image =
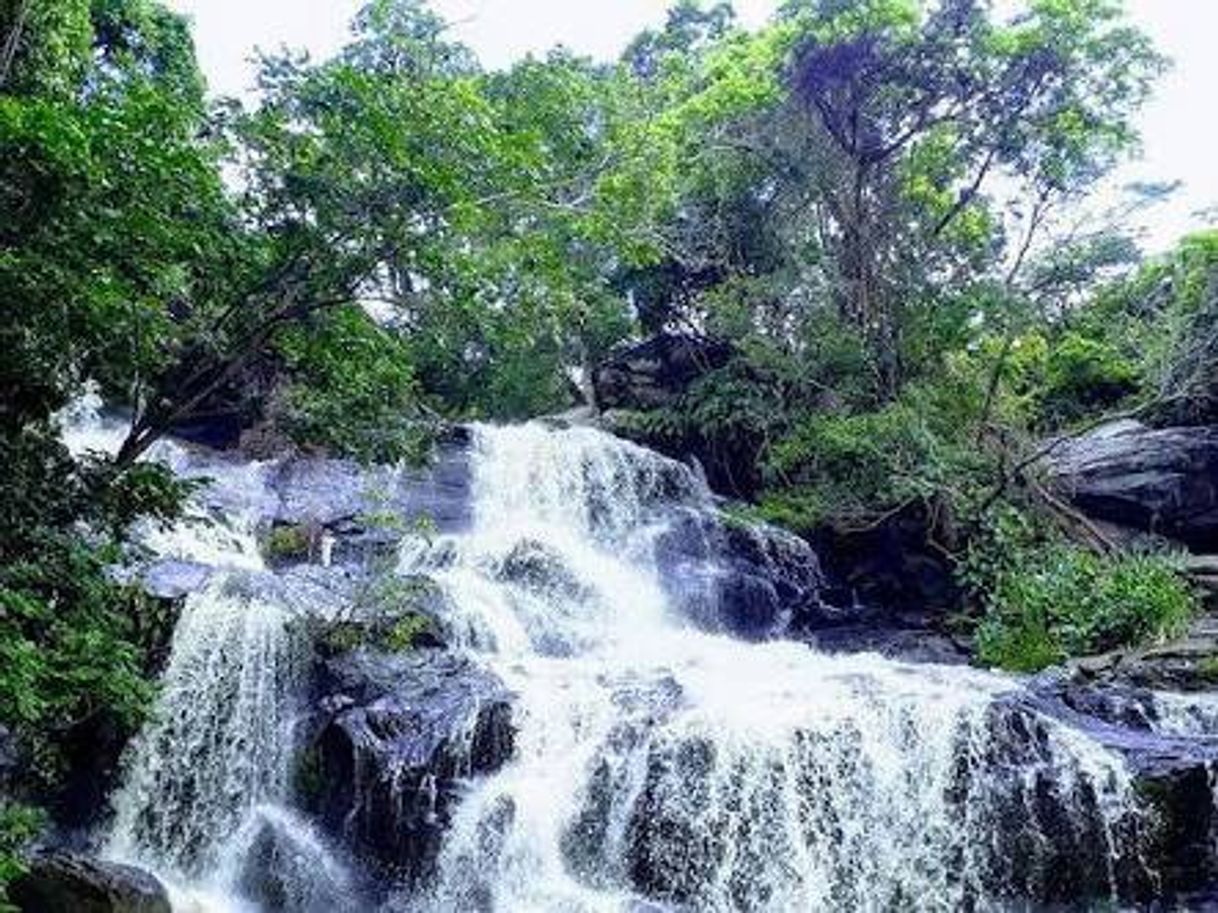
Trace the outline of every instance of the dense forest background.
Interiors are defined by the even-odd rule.
[[[1163,188],[1137,187],[1102,215],[1087,194],[1138,142],[1131,121],[1165,63],[1112,0],[1033,0],[1008,19],[980,0],[788,0],[764,30],[738,30],[728,5],[683,0],[609,65],[557,51],[488,73],[417,0],[374,0],[357,16],[349,46],[330,60],[266,56],[253,104],[207,98],[186,22],[153,0],[0,0],[0,464],[0,726],[31,761],[0,807],[0,886],[18,867],[14,851],[60,809],[63,785],[94,739],[123,739],[146,713],[172,616],[107,571],[136,547],[126,534],[134,521],[172,522],[188,493],[160,466],[138,460],[158,438],[226,415],[251,453],[304,446],[369,461],[422,460],[446,421],[520,419],[596,403],[595,372],[626,344],[658,335],[681,340],[701,369],[680,392],[654,403],[606,411],[603,422],[674,455],[697,454],[714,486],[740,509],[813,538],[827,529],[865,531],[895,516],[916,517],[959,583],[958,623],[986,663],[1032,671],[1081,653],[1178,632],[1199,604],[1170,550],[1120,547],[1039,484],[1035,467],[1057,437],[1117,415],[1177,425],[1218,419],[1218,231],[1192,235],[1167,255],[1144,258],[1123,223]],[[89,386],[131,415],[131,432],[118,454],[71,457],[59,439],[61,412]]]

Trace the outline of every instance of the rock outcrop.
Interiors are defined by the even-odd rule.
[[[733,347],[727,342],[684,335],[660,334],[641,342],[617,350],[594,371],[593,384],[597,405],[602,409],[644,410],[670,405],[700,376],[725,365],[733,354]]]
[[[671,524],[658,537],[655,548],[660,576],[676,609],[701,628],[754,640],[810,631],[841,623],[844,613],[820,599],[824,580],[816,553],[800,538],[765,524],[747,524],[724,515],[693,508],[676,511]]]
[[[389,875],[415,881],[430,872],[464,778],[494,771],[512,755],[514,734],[511,722],[511,695],[497,678],[462,655],[426,650],[394,654],[361,649],[324,661],[318,704],[320,726],[301,764],[302,797],[324,828]]]
[[[1198,551],[1218,551],[1218,426],[1150,428],[1132,420],[1107,424],[1089,433],[1062,442],[1045,457],[1044,466],[1055,489],[1086,514],[1098,520],[1175,539]]]
[[[1183,703],[1173,709],[1172,698],[1141,689],[1107,684],[1099,688],[1075,677],[1049,673],[1005,706],[1030,721],[1047,715],[1124,758],[1142,812],[1119,823],[1138,847],[1137,858],[1117,867],[1115,873],[1121,896],[1137,901],[1204,890],[1218,879],[1212,847],[1214,834],[1218,831],[1218,814],[1211,788],[1213,770],[1218,769],[1218,745],[1210,738],[1196,738],[1197,731],[1210,728],[1214,721],[1194,718],[1205,709]],[[1065,846],[1061,866],[1076,865],[1085,848]],[[1060,891],[1067,892],[1073,879],[1066,878]],[[1065,892],[1060,898],[1049,895],[1045,899],[1070,899]]]
[[[28,863],[28,871],[10,887],[10,895],[17,908],[25,913],[172,913],[167,890],[152,874],[137,868],[64,852],[49,852],[33,856]]]

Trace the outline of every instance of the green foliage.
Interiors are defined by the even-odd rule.
[[[735,27],[729,7],[680,0],[662,29],[641,34],[617,65],[599,66],[561,50],[488,74],[418,0],[373,0],[357,16],[350,44],[326,61],[272,55],[261,65],[258,105],[206,104],[186,21],[154,0],[1,1],[0,140],[0,465],[0,723],[17,733],[42,785],[54,781],[66,732],[101,715],[130,730],[149,700],[149,665],[165,635],[166,608],[116,584],[106,569],[125,556],[132,522],[172,520],[186,492],[162,470],[135,461],[161,434],[218,410],[273,420],[300,443],[374,462],[424,459],[437,417],[521,418],[563,408],[613,345],[643,332],[690,330],[728,342],[734,355],[666,407],[628,417],[638,434],[700,457],[733,493],[757,497],[759,512],[801,531],[822,523],[867,524],[914,501],[929,505],[996,562],[973,585],[991,613],[981,636],[989,655],[1019,667],[1169,631],[1189,609],[1161,558],[1100,559],[996,534],[993,517],[1020,501],[1006,472],[1033,436],[1129,403],[1186,402],[1189,421],[1217,412],[1218,235],[1206,234],[1096,292],[1129,251],[1114,235],[1043,246],[1043,216],[1082,196],[1136,141],[1131,122],[1162,62],[1109,0],[1038,0],[1010,20],[975,0],[789,0],[774,23],[751,34]],[[131,435],[117,458],[70,456],[57,441],[53,418],[90,379],[133,412]],[[408,649],[426,633],[424,585],[377,572],[360,597],[389,649]],[[313,544],[304,530],[281,527],[267,539],[271,554],[300,554]],[[240,168],[239,190],[226,187],[221,166]]]
[[[414,649],[418,638],[432,628],[433,622],[427,616],[412,613],[396,620],[384,638],[385,647],[393,652],[400,652]]]
[[[1138,369],[1110,345],[1069,332],[1054,345],[1048,356],[1043,387],[1040,393],[1042,409],[1050,421],[1060,422],[1073,420],[1111,408],[1140,388]]]
[[[6,886],[25,872],[21,859],[21,854],[24,847],[40,833],[44,822],[43,815],[37,809],[0,799],[0,913],[17,913],[16,907],[8,904]]]
[[[318,532],[306,526],[286,524],[273,526],[266,534],[261,544],[262,550],[269,560],[306,560],[314,548]]]
[[[1017,671],[1035,671],[1068,658],[1181,635],[1198,609],[1198,597],[1182,577],[1179,565],[1170,556],[1134,554],[1104,558],[1075,547],[1051,544],[1023,554],[998,574],[988,598],[989,612],[977,630],[978,652],[981,661]]]
[[[801,530],[810,530],[820,523],[864,524],[904,505],[945,497],[963,511],[993,473],[993,458],[977,447],[973,434],[982,396],[977,378],[964,362],[944,366],[942,380],[909,386],[900,399],[875,410],[848,413],[824,411],[811,413],[768,447],[763,460],[768,486],[761,502],[770,518]]]
[[[279,422],[299,442],[322,446],[340,455],[349,455],[368,462],[422,461],[430,445],[430,428],[421,416],[416,402],[419,394],[407,347],[393,331],[378,326],[358,307],[347,307],[324,313],[313,323],[286,327],[276,343],[286,362],[290,380],[281,397]]]
[[[1021,337],[1008,358],[1005,380],[1012,395],[1023,399],[1028,410],[1026,417],[1035,427],[1054,429],[1116,408],[1143,389],[1141,367],[1108,340],[1095,338],[1076,330],[1068,330],[1047,339],[1043,334],[1027,334]]]

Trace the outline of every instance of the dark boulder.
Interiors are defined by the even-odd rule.
[[[1218,425],[1153,429],[1133,421],[1119,421],[1059,444],[1044,458],[1044,466],[1055,489],[1085,513],[1096,519],[1176,539],[1199,551],[1218,551]]]
[[[1218,810],[1213,792],[1213,772],[1218,769],[1218,741],[1182,730],[1165,715],[1161,697],[1143,689],[1110,685],[1098,687],[1065,675],[1050,673],[1034,681],[1029,689],[1009,703],[1030,718],[1051,717],[1124,758],[1141,813],[1126,815],[1117,827],[1126,844],[1127,861],[1115,868],[1120,896],[1137,902],[1201,891],[1218,880],[1213,841],[1218,831]]]
[[[861,624],[846,624],[822,629],[808,634],[804,639],[818,649],[831,653],[873,652],[887,658],[907,662],[961,665],[971,662],[972,653],[968,645],[948,633],[920,627],[911,628],[885,626],[881,623],[870,622]]]
[[[675,511],[655,542],[655,552],[660,578],[678,612],[703,629],[756,640],[826,627],[843,621],[843,614],[821,599],[823,579],[817,555],[807,543],[792,534],[764,524],[745,523],[706,509],[690,508]]]
[[[602,409],[646,410],[669,405],[697,379],[708,372],[723,367],[733,355],[734,348],[728,342],[685,335],[659,334],[642,342],[623,347],[612,354],[594,371],[593,384],[598,407]]]
[[[23,913],[172,913],[166,888],[149,872],[133,867],[63,852],[49,852],[36,855],[28,861],[27,872],[16,880],[10,888],[11,899]]]
[[[591,598],[591,593],[581,583],[559,555],[537,540],[523,540],[514,546],[503,560],[496,574],[498,579],[544,596],[562,598],[572,601],[582,601]]]
[[[514,732],[511,723],[511,695],[496,677],[462,656],[436,651],[389,654],[360,649],[324,662],[319,702],[321,725],[302,763],[308,782],[303,797],[322,825],[360,855],[372,859],[387,876],[415,881],[431,872],[442,836],[466,779],[496,770],[513,752]]]
[[[826,599],[838,604],[867,606],[876,624],[890,628],[939,629],[945,616],[960,608],[961,596],[950,562],[934,543],[934,519],[922,506],[912,506],[861,530],[825,525],[809,537],[826,571]]]

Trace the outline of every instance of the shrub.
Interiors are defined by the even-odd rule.
[[[988,612],[977,631],[978,656],[986,663],[1018,671],[1035,671],[1068,658],[1180,635],[1198,608],[1198,597],[1184,579],[1174,558],[1161,554],[1133,554],[1103,557],[1073,546],[1054,543],[1011,553],[1005,566],[996,573],[988,601]]]
[[[302,525],[285,524],[271,527],[266,533],[262,543],[262,550],[267,559],[273,561],[283,561],[308,560],[320,535],[320,530]]]
[[[768,486],[761,500],[763,512],[774,521],[800,530],[827,520],[869,520],[906,502],[943,497],[963,503],[980,487],[971,483],[988,465],[988,459],[976,446],[971,433],[980,409],[978,386],[949,364],[942,383],[910,385],[900,399],[879,410],[849,414],[819,413],[807,417],[768,448],[764,467]]]
[[[1140,388],[1139,370],[1113,346],[1102,340],[1091,339],[1075,333],[1068,333],[1049,348],[1040,400],[1042,414],[1047,424],[1054,425],[1072,421],[1113,407]]]
[[[37,836],[43,825],[44,817],[38,810],[21,804],[0,800],[0,913],[16,913],[16,908],[8,904],[6,887],[25,872],[21,857],[24,847]]]

